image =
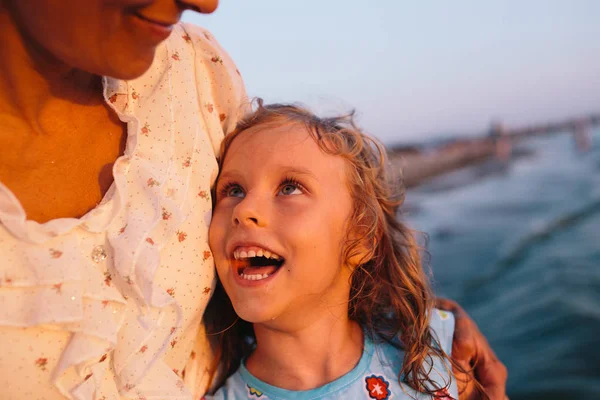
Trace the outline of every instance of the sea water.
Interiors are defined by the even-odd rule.
[[[592,147],[586,152],[577,151],[572,136],[565,134],[528,140],[524,144],[527,155],[505,165],[493,162],[454,173],[407,193],[405,218],[413,227],[429,235],[428,248],[436,293],[457,300],[475,320],[509,371],[508,394],[511,399],[600,399],[600,129],[592,132]]]

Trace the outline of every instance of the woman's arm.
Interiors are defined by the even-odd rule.
[[[474,380],[480,384],[488,398],[492,400],[507,400],[506,392],[507,370],[505,366],[497,357],[484,336],[480,331],[475,323],[463,309],[456,302],[446,299],[437,299],[436,307],[453,313],[455,317],[455,329],[452,347],[452,358],[466,370],[472,372],[470,378],[455,372],[459,386],[460,400],[477,400],[485,398],[477,388]]]

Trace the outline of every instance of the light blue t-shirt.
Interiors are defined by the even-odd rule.
[[[363,354],[358,364],[349,372],[336,380],[316,389],[304,391],[292,391],[272,386],[254,377],[242,363],[240,367],[213,396],[206,395],[206,399],[216,399],[239,400],[243,399],[258,400],[292,399],[299,400],[326,399],[373,399],[377,400],[414,399],[429,399],[433,397],[416,391],[405,384],[400,385],[397,380],[403,362],[404,352],[387,343],[374,343],[365,335]],[[446,353],[450,356],[454,327],[454,318],[451,313],[438,310],[433,311],[430,325],[433,333]],[[458,393],[455,379],[451,377],[451,366],[437,357],[432,356],[433,368],[430,374],[430,378],[437,383],[437,387],[444,387],[450,381],[451,383],[447,391],[439,391],[437,399],[458,399]]]

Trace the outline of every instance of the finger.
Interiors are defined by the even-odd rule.
[[[447,311],[453,312],[453,313],[458,310],[463,311],[461,307],[454,301],[449,299],[443,298],[436,298],[436,308],[441,309]]]
[[[459,305],[452,301],[444,299],[439,299],[439,304],[452,312],[455,318],[455,324],[452,348],[452,358],[465,364],[469,370],[477,356],[477,337],[482,336],[476,325],[468,315]]]
[[[477,394],[477,388],[474,380],[472,374],[465,373],[457,370],[453,368],[454,378],[456,382],[459,395],[459,399],[463,400],[476,398]]]
[[[508,374],[506,368],[503,363],[496,359],[488,359],[477,366],[475,373],[484,390],[491,400],[504,400],[506,397],[506,383]]]
[[[491,400],[504,400],[506,396],[506,383],[508,374],[507,369],[503,363],[498,358],[485,337],[478,329],[474,334],[475,351],[477,355],[477,361],[475,365],[474,374],[476,378],[482,386]]]
[[[471,332],[474,330],[479,333],[478,327],[470,317],[459,304],[451,300],[442,298],[436,298],[436,307],[444,310],[452,312],[455,318],[455,336],[458,336],[459,340],[463,335],[467,339],[473,336]]]
[[[467,374],[459,374],[466,378],[474,376],[481,385],[491,400],[504,400],[506,396],[507,369],[498,359],[488,342],[475,323],[459,304],[449,299],[436,299],[436,307],[453,313],[455,317],[455,329],[452,348],[452,357]],[[474,394],[469,389],[465,392]],[[467,398],[471,398],[467,393]]]

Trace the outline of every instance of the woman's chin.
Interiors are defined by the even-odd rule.
[[[155,53],[154,49],[145,51],[135,57],[113,57],[110,61],[109,65],[106,65],[102,72],[100,71],[99,75],[107,76],[122,80],[130,80],[135,79],[141,76],[151,68],[154,59]]]
[[[139,60],[119,70],[114,73],[119,75],[113,77],[123,80],[130,80],[135,79],[139,77],[145,73],[150,68],[152,64],[152,60],[146,62]]]

